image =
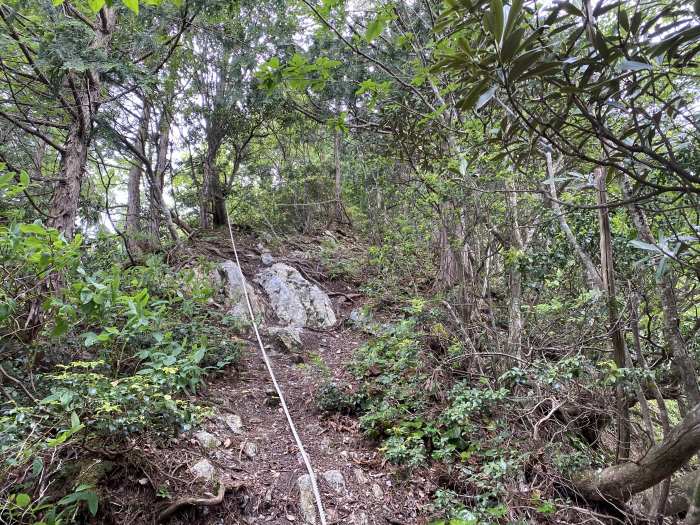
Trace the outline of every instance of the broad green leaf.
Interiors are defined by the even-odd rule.
[[[483,79],[475,85],[459,103],[460,109],[472,109],[481,95],[487,88],[490,83],[490,79]]]
[[[522,75],[521,74],[520,80],[525,80],[533,77],[544,76],[548,73],[561,69],[562,63],[557,61],[552,62],[548,62],[539,64],[532,68]]]
[[[385,20],[383,16],[379,14],[373,21],[368,24],[364,37],[367,42],[371,42],[375,39],[380,35],[384,28]]]
[[[492,26],[491,29],[494,39],[499,46],[502,39],[504,26],[503,5],[501,0],[490,0],[490,5],[489,20]]]
[[[583,14],[580,9],[575,6],[571,3],[570,2],[566,2],[562,4],[560,4],[560,7],[566,11],[568,13],[575,16],[583,17]]]
[[[44,467],[44,463],[42,458],[40,457],[36,457],[33,462],[32,465],[32,473],[35,477],[39,475],[42,471]]]
[[[105,4],[105,0],[88,0],[88,4],[91,10],[95,13],[97,13]]]
[[[536,63],[538,58],[542,55],[542,50],[538,49],[534,49],[522,55],[515,60],[509,72],[508,77],[509,82],[514,82]]]
[[[630,71],[651,70],[654,68],[651,64],[630,60],[623,60],[618,64],[617,69],[621,71]]]
[[[98,500],[96,492],[91,490],[84,492],[84,498],[87,503],[89,511],[94,517],[97,514],[98,506]]]
[[[85,339],[84,343],[86,347],[90,347],[99,341],[98,336],[95,332],[90,331],[85,335]]]
[[[52,0],[53,7],[54,6],[58,6],[63,4],[64,0]]]
[[[524,32],[524,28],[520,28],[507,35],[504,39],[501,52],[501,60],[505,63],[509,62],[515,55],[519,49]]]
[[[621,9],[618,14],[618,23],[619,23],[621,27],[627,31],[629,31],[630,28],[628,15],[626,11],[627,10]]]
[[[485,92],[480,95],[475,105],[474,109],[477,111],[485,105],[491,100],[495,94],[497,86],[492,86]]]
[[[504,32],[504,39],[507,39],[511,34],[513,30],[516,26],[522,10],[523,0],[513,0],[509,10]]]
[[[629,242],[630,245],[640,249],[657,253],[663,253],[658,246],[638,240],[633,240]]]
[[[601,56],[606,60],[609,56],[609,50],[605,40],[605,38],[601,31],[596,29],[594,33],[593,42],[594,46],[599,52]]]
[[[136,14],[140,13],[139,12],[139,0],[122,0],[125,6],[135,13]]]
[[[31,502],[31,499],[29,495],[25,493],[20,493],[16,495],[15,499],[15,503],[18,507],[23,508],[25,508],[29,506]]]
[[[39,224],[20,224],[20,231],[23,233],[30,233],[40,235],[45,234],[46,232],[45,228]]]

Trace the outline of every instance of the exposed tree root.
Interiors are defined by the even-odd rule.
[[[169,519],[174,514],[182,508],[186,506],[215,506],[222,503],[226,491],[232,489],[238,490],[243,486],[242,482],[226,485],[220,481],[217,493],[214,497],[206,498],[191,496],[179,498],[158,514],[157,522],[161,523]]]
[[[697,404],[669,434],[663,442],[653,447],[641,458],[634,462],[628,462],[602,469],[588,470],[573,480],[577,491],[590,501],[625,501],[635,494],[655,485],[673,474],[700,449],[700,404]]]

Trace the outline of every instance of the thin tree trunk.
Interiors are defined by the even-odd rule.
[[[558,200],[555,180],[555,171],[552,160],[551,152],[547,151],[546,156],[547,168],[549,183],[549,188],[552,208],[558,220],[568,242],[571,247],[577,255],[584,267],[587,282],[590,289],[601,291],[603,290],[603,284],[592,260],[582,248],[570,228]]]
[[[693,406],[700,402],[700,391],[695,370],[695,365],[687,350],[686,344],[680,331],[680,315],[678,310],[673,280],[669,273],[665,272],[655,282],[662,308],[664,338],[672,357],[674,372],[683,384],[684,390],[690,405]],[[649,244],[656,244],[645,214],[638,204],[632,203],[628,208],[640,239]],[[632,192],[628,178],[623,176],[622,186],[625,200],[631,200]]]
[[[140,189],[143,170],[141,159],[135,158],[128,175],[127,192],[127,206],[125,232],[128,242],[128,249],[134,254],[138,254],[141,246],[138,238],[141,234],[141,223],[140,216],[141,212]],[[141,155],[145,158],[145,149],[148,133],[148,125],[150,118],[150,105],[148,101],[144,99],[143,107],[137,139],[135,145]]]
[[[225,202],[220,187],[220,183],[216,166],[216,158],[221,143],[214,137],[207,138],[207,150],[204,162],[204,167],[202,194],[201,198],[203,210],[200,210],[200,223],[203,228],[209,228],[213,221],[213,226],[220,226],[225,224]],[[210,221],[209,213],[212,213],[212,221]]]
[[[700,524],[700,476],[697,476],[696,483],[691,495],[689,507],[684,521],[682,525],[696,525]]]
[[[507,214],[509,218],[510,232],[509,239],[511,252],[515,250],[514,257],[507,264],[509,277],[510,291],[508,349],[511,355],[523,358],[522,345],[522,333],[524,327],[522,313],[522,273],[520,269],[519,257],[524,248],[524,244],[520,230],[519,218],[517,206],[517,197],[515,191],[506,191]]]
[[[171,121],[168,109],[164,103],[159,120],[158,133],[156,163],[150,186],[149,229],[149,235],[152,247],[160,247],[160,235],[161,221],[165,220],[171,239],[177,243],[178,237],[170,212],[164,200],[163,194],[165,177],[168,166],[168,152],[170,144],[170,135]]]
[[[213,172],[212,185],[212,199],[213,219],[213,223],[215,227],[223,226],[227,224],[226,203],[218,173],[215,169]]]
[[[342,136],[340,130],[336,129],[334,132],[334,185],[335,207],[335,220],[339,225],[344,223],[350,225],[352,224],[350,219],[345,209],[342,198],[342,180],[341,157],[341,142]]]
[[[630,323],[634,346],[639,366],[645,374],[649,369],[642,349],[639,331],[639,308],[640,300],[637,292],[631,291],[630,295],[631,297],[630,307],[631,315]],[[658,485],[654,487],[653,495],[653,499],[650,506],[650,514],[658,524],[662,523],[664,510],[668,497],[671,481],[670,476]],[[659,419],[661,423],[664,438],[667,437],[671,430],[670,422],[665,401],[656,381],[651,377],[647,381],[656,401],[659,412]],[[641,408],[646,404],[646,396],[643,392],[638,395]],[[651,440],[654,440],[654,429],[648,430]],[[638,382],[639,390],[643,390],[642,386]]]
[[[607,302],[609,333],[614,353],[615,362],[618,368],[622,369],[626,367],[626,351],[624,339],[620,326],[619,313],[617,308],[612,246],[612,240],[607,203],[607,196],[605,184],[605,170],[601,168],[596,168],[594,176],[596,189],[600,232],[600,250],[602,283]],[[629,458],[630,448],[630,432],[629,409],[623,386],[620,382],[617,386],[618,447],[617,454],[618,460],[625,461]]]

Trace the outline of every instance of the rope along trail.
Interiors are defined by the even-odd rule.
[[[266,366],[286,417],[288,424],[297,446],[301,454],[310,478],[312,490],[315,499],[318,512],[320,517],[321,525],[327,525],[325,513],[320,493],[318,488],[316,476],[309,457],[298,434],[296,427],[289,411],[285,398],[274,373],[272,365],[260,336],[247,290],[245,277],[243,275],[229,217],[228,210],[226,210],[226,216],[230,238],[236,262],[240,275],[245,298],[250,319]]]

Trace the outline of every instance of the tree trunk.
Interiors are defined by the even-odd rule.
[[[700,524],[700,476],[697,477],[692,493],[689,506],[683,525],[696,525]]]
[[[508,349],[511,355],[524,358],[522,350],[522,334],[524,327],[522,312],[522,276],[519,259],[525,247],[520,230],[517,197],[515,191],[506,191],[506,200],[507,214],[509,218],[510,233],[509,238],[511,256],[506,265],[508,269],[510,289]]]
[[[600,235],[600,250],[602,285],[606,297],[608,317],[608,329],[616,366],[620,369],[625,368],[627,361],[626,357],[627,353],[621,328],[617,305],[613,261],[612,240],[607,203],[607,196],[605,182],[605,169],[598,167],[595,171],[594,177],[597,197]],[[629,409],[623,385],[619,382],[616,389],[617,405],[617,426],[618,430],[617,451],[617,460],[624,461],[629,460],[630,446],[630,430]]]
[[[171,118],[170,111],[166,103],[163,107],[159,125],[159,133],[157,159],[156,167],[154,178],[156,183],[154,195],[154,199],[151,204],[151,225],[153,232],[159,235],[161,220],[162,217],[165,221],[166,225],[172,241],[179,245],[179,238],[172,219],[171,213],[165,202],[163,194],[164,189],[165,175],[169,165],[168,158],[168,153],[170,145],[170,140]]]
[[[341,142],[342,136],[340,130],[336,129],[334,132],[334,186],[335,208],[335,220],[338,225],[346,224],[351,226],[352,224],[350,219],[345,209],[342,198],[342,180],[341,157]]]
[[[221,185],[221,181],[219,179],[218,173],[215,169],[213,172],[212,185],[212,199],[213,223],[215,227],[225,226],[227,223],[227,218],[225,198]]]
[[[555,170],[553,166],[551,152],[546,152],[547,169],[552,209],[557,217],[561,228],[565,235],[569,244],[576,254],[584,267],[587,282],[590,289],[601,291],[603,288],[601,278],[588,254],[583,250],[569,226],[565,216],[558,201],[555,179]]]
[[[87,155],[90,139],[91,120],[80,117],[82,121],[75,121],[70,125],[63,155],[60,162],[59,175],[60,180],[54,190],[51,201],[49,226],[56,228],[69,240],[73,237],[78,208],[83,175],[87,159]],[[89,111],[87,102],[80,102],[84,106],[82,111]]]
[[[100,105],[101,85],[99,73],[91,70],[79,75],[72,71],[67,74],[76,87],[73,91],[76,116],[69,125],[65,148],[60,161],[59,176],[61,180],[56,186],[51,200],[49,226],[57,228],[68,239],[73,237],[78,210],[80,194],[92,132],[92,125]],[[94,50],[108,47],[116,22],[116,15],[114,9],[103,7],[97,15],[95,38],[90,47]]]
[[[684,418],[659,445],[654,446],[638,460],[600,469],[599,468],[586,471],[573,479],[574,488],[579,494],[591,501],[625,501],[633,495],[649,488],[675,473],[679,469],[700,449],[700,403],[689,411]]]
[[[140,252],[141,244],[138,238],[141,234],[141,224],[140,215],[141,211],[140,192],[141,180],[143,172],[142,160],[136,157],[128,175],[127,192],[127,206],[125,232],[128,242],[128,249],[134,254]],[[135,145],[141,155],[145,157],[145,149],[148,133],[148,125],[150,118],[150,103],[144,99],[142,114],[140,121],[139,131]]]
[[[160,235],[161,224],[163,217],[169,220],[169,210],[164,206],[163,193],[165,175],[168,165],[168,153],[170,134],[170,120],[167,108],[163,105],[158,124],[158,133],[156,143],[156,163],[155,168],[151,176],[149,192],[149,242],[151,249],[157,249],[161,246]]]
[[[687,350],[687,346],[680,331],[680,316],[677,305],[674,285],[671,275],[665,271],[656,282],[657,289],[662,308],[664,338],[672,357],[674,373],[681,380],[686,395],[691,406],[700,403],[700,391],[695,370],[695,365]],[[639,239],[651,245],[656,243],[643,210],[635,203],[631,203],[628,208],[638,233]],[[632,197],[632,191],[628,178],[623,176],[622,186],[624,198],[629,201]]]
[[[216,159],[220,145],[220,141],[215,137],[209,136],[207,140],[207,150],[203,168],[204,168],[201,200],[200,221],[202,228],[208,228],[212,223],[208,214],[212,212],[213,226],[223,226],[226,222],[226,218],[225,201],[221,189],[216,166]]]

